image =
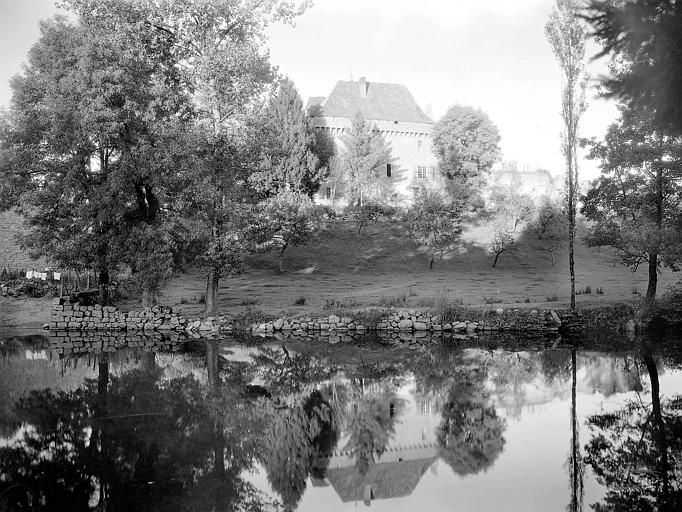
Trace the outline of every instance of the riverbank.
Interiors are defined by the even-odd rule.
[[[248,272],[235,278],[221,279],[218,297],[220,314],[233,318],[251,318],[255,324],[272,318],[321,317],[335,312],[377,308],[432,310],[444,303],[484,309],[563,310],[568,308],[568,272],[565,253],[558,251],[554,267],[547,252],[523,246],[517,256],[502,255],[495,269],[485,247],[490,234],[485,226],[471,226],[465,236],[460,250],[435,263],[433,271],[428,269],[428,257],[404,233],[402,226],[385,223],[371,224],[359,235],[352,223],[338,222],[326,232],[318,234],[308,244],[288,250],[285,259],[286,273],[279,274],[275,254],[253,255],[248,259]],[[621,303],[637,308],[646,289],[647,275],[644,267],[635,272],[621,266],[616,255],[612,251],[592,249],[579,244],[576,249],[578,305],[579,309],[604,308]],[[204,316],[205,275],[198,269],[188,269],[170,280],[162,292],[159,302],[187,319]],[[36,299],[0,297],[0,327],[14,331],[35,329],[50,321],[50,299]],[[678,274],[663,272],[659,279],[659,296],[680,279]],[[142,310],[141,302],[134,295],[115,304],[123,312]]]

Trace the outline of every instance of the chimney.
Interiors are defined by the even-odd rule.
[[[360,77],[358,82],[360,89],[360,93],[362,97],[366,97],[367,95],[368,88],[369,84],[366,80],[367,79],[363,76],[364,77]]]

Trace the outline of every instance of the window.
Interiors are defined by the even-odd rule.
[[[327,199],[331,199],[332,191],[331,187],[326,187],[326,197]]]
[[[417,178],[420,179],[427,179],[428,175],[428,170],[427,166],[417,166]]]
[[[418,140],[418,151],[420,154],[423,150],[423,140]]]
[[[387,177],[391,177],[392,173],[392,168],[391,164],[386,164],[386,175]]]

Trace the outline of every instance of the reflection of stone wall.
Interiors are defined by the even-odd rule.
[[[55,331],[49,338],[51,352],[61,354],[113,352],[124,347],[144,347],[145,351],[178,351],[187,340],[186,336],[173,332],[164,335],[155,331],[149,334],[139,333],[86,333],[78,331]]]

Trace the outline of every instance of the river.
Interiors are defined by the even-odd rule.
[[[396,345],[369,336],[359,342],[335,344],[251,339],[187,340],[181,338],[129,336],[65,339],[39,333],[30,336],[0,337],[0,510],[106,511],[351,510],[367,506],[377,510],[534,511],[567,510],[682,510],[682,339],[668,336],[563,338],[521,340],[511,335],[473,340],[423,339]]]

